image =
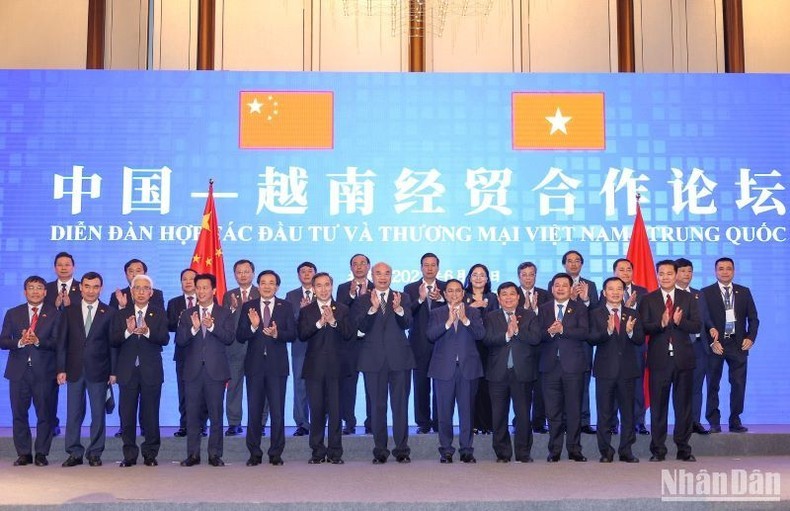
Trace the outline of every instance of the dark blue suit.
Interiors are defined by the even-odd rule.
[[[55,306],[55,302],[62,289],[62,285],[59,280],[54,280],[46,284],[46,295],[43,303]],[[57,415],[60,389],[60,385],[54,385],[51,398],[51,407],[52,427],[60,427],[60,422]],[[67,286],[67,292],[71,304],[77,303],[82,299],[79,280],[72,278],[71,286]],[[62,305],[57,310],[62,311],[65,307]]]
[[[447,328],[446,324],[450,314],[449,304],[432,308],[426,334],[433,347],[433,352],[427,374],[434,381],[438,411],[439,453],[443,456],[452,456],[456,450],[452,447],[453,431],[453,414],[456,403],[458,407],[459,427],[459,443],[461,456],[473,454],[472,438],[472,407],[478,381],[483,375],[483,367],[475,342],[485,336],[485,329],[479,310],[469,306],[465,310],[470,325],[465,325],[460,322]]]
[[[180,345],[177,332],[180,318],[182,314],[188,307],[188,303],[184,295],[184,293],[169,300],[167,306],[168,330],[176,334],[174,340],[174,349],[173,360],[175,363],[175,368],[177,384],[179,419],[179,428],[185,430],[187,422],[185,392],[183,375],[184,365],[184,348]],[[203,410],[203,423],[204,427],[208,416],[206,410]],[[197,299],[194,295],[192,302],[193,308],[197,303]]]
[[[593,357],[593,348],[588,342],[583,345],[585,352],[587,364],[587,368],[584,373],[583,392],[582,398],[581,421],[581,426],[589,426],[591,422],[589,390],[591,382],[591,373]],[[599,303],[599,295],[596,284],[591,280],[579,277],[579,282],[586,282],[588,286],[588,294],[589,302],[585,303],[578,298],[578,302],[584,304],[589,311],[597,307]]]
[[[119,414],[121,421],[124,460],[135,462],[141,449],[144,458],[156,458],[161,444],[159,425],[159,415],[162,384],[164,380],[162,360],[162,348],[169,343],[169,336],[166,311],[149,302],[144,320],[149,329],[148,336],[133,334],[126,336],[126,319],[136,315],[134,302],[130,302],[128,306],[115,313],[111,333],[111,343],[118,351],[116,370],[116,376],[119,387]],[[140,425],[145,435],[145,439],[138,450],[136,443],[136,420],[138,413],[138,401],[140,409]]]
[[[302,372],[307,348],[307,344],[299,342],[300,338],[291,344],[291,360],[293,376],[293,387],[294,391],[293,406],[293,418],[296,426],[306,429],[310,429],[310,410],[306,388],[306,384],[304,380]],[[290,291],[286,295],[285,300],[291,303],[297,323],[301,308],[301,302],[305,295],[303,286],[299,287]],[[314,300],[314,290],[310,290],[311,299]]]
[[[562,452],[563,414],[565,418],[566,447],[569,455],[581,455],[580,435],[582,416],[582,399],[586,372],[590,366],[588,359],[588,310],[581,301],[569,301],[563,309],[563,333],[552,336],[546,331],[556,319],[557,308],[553,300],[538,307],[542,341],[539,369],[543,376],[544,398],[549,424],[549,456],[558,457]]]
[[[702,392],[704,383],[707,379],[710,386],[708,371],[708,360],[711,355],[711,350],[709,345],[711,341],[706,328],[704,322],[708,314],[705,299],[699,289],[690,287],[685,290],[690,293],[697,303],[698,307],[700,320],[703,322],[702,328],[700,332],[690,334],[690,339],[692,343],[695,359],[695,367],[693,372],[692,395],[691,402],[692,424],[701,426],[702,407],[703,401]]]
[[[415,365],[414,355],[405,332],[412,325],[411,304],[408,294],[401,293],[402,315],[395,313],[392,303],[394,291],[390,289],[387,297],[386,312],[375,310],[372,314],[368,313],[371,306],[371,293],[381,293],[376,290],[357,299],[352,310],[352,316],[358,329],[365,334],[359,356],[358,368],[364,375],[366,391],[371,397],[371,426],[374,438],[373,458],[386,460],[390,453],[387,447],[387,398],[389,392],[392,414],[394,447],[392,453],[397,459],[409,455],[410,451],[408,444],[408,401],[410,389],[410,374]]]
[[[336,323],[334,327],[327,324],[319,328],[318,323],[322,314],[317,300],[300,309],[298,321],[298,338],[306,348],[302,371],[311,412],[309,430],[309,441],[313,459],[339,460],[342,456],[342,433],[340,411],[340,382],[346,368],[342,363],[344,345],[355,337],[356,331],[352,323],[349,309],[345,305],[335,302],[330,303]],[[324,443],[324,431],[328,418],[328,447]]]
[[[532,391],[532,410],[531,417],[533,428],[543,428],[546,424],[546,414],[542,388],[542,375],[538,372],[538,378],[535,380]],[[554,299],[549,291],[535,286],[532,291],[536,294],[538,306]],[[518,306],[525,308],[526,298],[526,292],[523,287],[519,286],[519,301]],[[537,357],[539,360],[541,346],[540,344],[537,348]]]
[[[22,332],[30,327],[30,316],[27,302],[6,311],[0,338],[0,348],[10,351],[4,376],[9,380],[9,390],[12,414],[14,443],[18,456],[32,455],[35,446],[35,454],[48,455],[52,440],[52,423],[51,402],[53,389],[56,385],[56,351],[58,347],[60,331],[60,316],[54,307],[45,303],[38,306],[39,317],[35,329],[35,333],[39,340],[39,346],[29,345],[19,348]],[[37,434],[34,447],[27,414],[32,400],[37,418]]]
[[[532,436],[532,426],[530,418],[531,397],[534,383],[538,377],[538,347],[541,339],[538,319],[532,311],[519,307],[514,310],[519,328],[515,335],[507,340],[507,316],[504,310],[496,310],[488,313],[485,324],[486,330],[484,341],[489,351],[486,366],[486,378],[488,382],[492,405],[493,431],[493,448],[498,459],[511,460],[515,448],[515,456],[517,461],[527,461],[531,458]],[[508,421],[511,402],[513,406],[516,425],[514,445],[512,447],[508,426]]]
[[[57,372],[67,374],[67,413],[65,443],[66,453],[76,458],[82,458],[86,451],[80,440],[81,429],[86,413],[86,392],[91,411],[90,440],[87,450],[87,458],[100,458],[104,450],[106,433],[106,420],[105,407],[107,388],[110,375],[115,374],[116,350],[112,349],[110,340],[113,318],[116,312],[106,304],[98,301],[93,304],[91,309],[92,319],[90,330],[86,336],[82,300],[73,302],[63,313],[61,347],[58,353]]]
[[[245,362],[248,404],[248,421],[246,441],[251,457],[260,459],[262,455],[261,444],[261,418],[263,411],[264,403],[268,401],[271,420],[271,443],[268,453],[269,457],[281,457],[285,445],[284,422],[284,406],[287,378],[289,374],[289,365],[287,343],[293,342],[297,336],[296,324],[292,306],[289,302],[273,297],[269,306],[271,313],[271,321],[277,325],[277,339],[273,338],[263,333],[263,317],[261,299],[251,300],[244,304],[240,313],[236,337],[238,341],[248,344]],[[257,329],[253,332],[248,314],[251,308],[256,309],[260,318],[260,323]]]
[[[477,381],[477,389],[473,399],[473,431],[481,432],[489,432],[493,430],[492,421],[492,406],[487,381],[484,376]],[[494,292],[489,292],[483,296],[487,301],[486,307],[476,307],[485,326],[486,319],[488,312],[498,309],[499,305],[497,296]],[[485,362],[488,357],[488,349],[485,345],[483,339],[479,339],[476,343],[479,356],[484,365],[483,369],[485,377]],[[466,291],[464,298],[464,302],[468,307],[475,301],[472,295]]]
[[[208,445],[209,457],[221,457],[223,453],[223,407],[225,386],[231,375],[226,352],[226,347],[234,342],[235,334],[233,320],[230,310],[214,303],[210,312],[214,320],[214,327],[204,333],[202,327],[193,332],[192,314],[197,313],[201,318],[204,307],[198,306],[185,310],[181,315],[176,336],[176,340],[184,350],[184,367],[183,371],[187,419],[187,456],[200,458],[201,442],[201,431],[203,424],[203,410],[207,408],[210,421],[210,431]]]

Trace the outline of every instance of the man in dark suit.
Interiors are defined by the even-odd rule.
[[[312,452],[309,464],[318,464],[327,461],[333,464],[343,464],[342,456],[343,452],[340,410],[340,380],[344,366],[341,361],[343,353],[343,345],[355,337],[355,329],[352,323],[348,307],[332,300],[332,277],[326,273],[318,273],[313,276],[310,287],[314,294],[315,299],[304,305],[300,310],[298,321],[298,337],[307,347],[302,372],[305,381],[310,410],[309,443]],[[328,448],[324,441],[324,430],[328,419]]]
[[[700,319],[703,323],[702,331],[690,334],[695,357],[695,366],[693,376],[692,396],[691,400],[692,412],[692,432],[702,435],[707,435],[712,432],[704,428],[701,423],[703,396],[702,398],[704,381],[709,380],[708,369],[708,360],[710,356],[710,339],[704,326],[704,320],[707,316],[707,310],[704,298],[699,290],[690,286],[693,276],[693,263],[685,258],[679,258],[674,261],[678,267],[675,288],[691,293],[693,299],[697,302]]]
[[[291,346],[291,358],[293,374],[293,387],[294,391],[293,406],[293,418],[297,427],[293,436],[303,436],[309,433],[310,426],[310,411],[305,381],[302,374],[302,370],[308,345],[297,339]],[[313,263],[306,261],[297,266],[297,274],[301,285],[286,294],[285,300],[291,303],[296,318],[298,318],[301,309],[310,304],[315,297],[315,291],[312,286],[312,280],[318,269]]]
[[[131,259],[124,264],[124,272],[129,285],[122,289],[116,288],[115,292],[111,295],[109,305],[113,308],[121,309],[125,308],[134,301],[131,289],[131,283],[135,276],[140,275],[147,275],[148,268],[144,262],[138,259]],[[165,309],[164,297],[162,291],[158,289],[153,289],[150,303],[159,309]]]
[[[176,337],[184,351],[184,378],[187,420],[187,458],[181,462],[181,466],[193,466],[200,463],[201,435],[203,410],[207,409],[210,422],[209,442],[208,446],[209,464],[213,466],[225,466],[222,459],[223,449],[222,415],[225,385],[230,377],[230,371],[225,347],[234,342],[234,325],[230,310],[215,303],[216,277],[211,274],[198,274],[195,278],[195,290],[197,297],[197,306],[187,309],[181,316]]]
[[[364,333],[357,331],[355,338],[344,346],[342,360],[344,367],[342,373],[347,376],[341,377],[340,392],[341,417],[344,422],[343,435],[355,435],[357,421],[355,412],[359,377],[360,372],[357,367],[359,355],[364,338]],[[369,258],[363,254],[354,254],[350,260],[351,280],[340,284],[337,290],[337,301],[352,309],[357,298],[368,293],[374,288],[373,284],[368,278],[370,267]],[[370,434],[370,411],[371,407],[369,394],[365,392],[366,415],[364,422],[364,428],[365,434]]]
[[[480,313],[475,307],[465,307],[463,284],[458,280],[452,279],[445,284],[446,305],[435,305],[431,312],[426,333],[428,339],[433,345],[433,351],[427,376],[433,379],[438,410],[439,451],[441,463],[451,463],[455,450],[452,445],[453,435],[453,417],[456,404],[458,409],[460,460],[465,463],[475,463],[472,428],[472,404],[476,393],[478,380],[483,376],[482,363],[475,343],[484,337],[485,329]]]
[[[247,350],[247,344],[236,338],[226,351],[231,373],[231,377],[227,384],[225,410],[228,426],[225,436],[236,436],[243,433],[242,422],[242,410],[244,379],[244,368]],[[252,261],[245,259],[234,262],[234,275],[239,286],[224,293],[222,304],[226,307],[232,312],[234,333],[238,325],[242,307],[246,302],[256,300],[260,297],[258,290],[253,284],[255,267]],[[264,411],[260,417],[265,417]],[[265,419],[260,423],[265,425]]]
[[[50,401],[56,381],[56,352],[59,343],[60,325],[60,316],[54,306],[44,303],[46,292],[46,282],[41,276],[29,276],[23,286],[26,303],[12,308],[6,312],[0,337],[0,348],[9,351],[4,377],[9,380],[9,391],[12,416],[12,426],[14,444],[18,457],[13,466],[27,465],[34,462],[38,466],[46,466],[53,435]],[[37,416],[37,434],[34,447],[28,418],[31,399]],[[35,446],[35,460],[32,454]]]
[[[484,341],[489,349],[486,373],[492,405],[493,433],[493,447],[499,464],[510,462],[514,451],[508,429],[508,420],[511,402],[515,413],[515,457],[517,462],[532,463],[531,452],[533,433],[530,417],[530,408],[534,383],[537,379],[538,346],[541,340],[539,320],[532,310],[518,306],[520,292],[513,282],[505,282],[499,285],[497,292],[501,310],[490,311],[485,322],[486,333]]]
[[[596,401],[599,424],[605,426],[597,429],[598,448],[601,454],[600,463],[612,463],[614,456],[614,450],[611,445],[612,430],[604,425],[614,421],[619,407],[623,426],[618,451],[620,461],[634,463],[640,461],[632,454],[632,446],[635,442],[634,411],[634,382],[640,374],[636,347],[644,343],[645,337],[636,311],[624,305],[627,301],[624,296],[625,283],[619,277],[610,277],[603,284],[603,305],[589,312],[590,332],[590,342],[596,345],[595,357],[593,370],[596,381]]]
[[[516,271],[519,281],[519,301],[518,306],[533,312],[537,317],[539,305],[554,300],[548,290],[536,287],[537,266],[530,261],[520,263]],[[545,405],[543,400],[542,383],[542,378],[539,372],[532,388],[532,411],[531,416],[533,433],[547,434]],[[540,345],[537,345],[536,360],[540,358]]]
[[[588,327],[588,312],[582,300],[572,300],[573,281],[570,275],[561,272],[553,277],[551,287],[554,300],[540,306],[538,315],[543,343],[539,365],[539,369],[543,376],[544,398],[549,424],[548,462],[559,462],[562,447],[563,425],[569,459],[579,462],[587,461],[582,452],[580,439],[582,400],[585,373],[587,366],[587,356],[585,348],[589,334]]]
[[[421,258],[421,265],[422,279],[405,286],[404,293],[410,296],[412,323],[408,336],[415,358],[416,366],[413,372],[414,389],[413,393],[414,415],[417,426],[417,434],[428,434],[431,430],[438,431],[436,400],[431,391],[431,380],[428,375],[428,371],[433,350],[433,346],[429,341],[427,336],[428,320],[432,308],[442,305],[445,300],[442,294],[446,284],[436,278],[439,270],[439,259],[434,253],[426,253]]]
[[[63,312],[62,333],[57,359],[57,380],[60,385],[67,384],[67,413],[65,447],[69,456],[63,463],[64,467],[81,465],[86,451],[80,440],[82,426],[86,412],[86,393],[91,410],[90,441],[87,450],[87,458],[90,466],[102,466],[101,456],[105,448],[106,426],[105,406],[108,386],[115,383],[116,352],[111,348],[110,339],[113,318],[116,311],[99,300],[103,282],[101,275],[95,272],[89,272],[83,275],[81,282],[81,300],[72,302]]]
[[[580,275],[584,262],[583,256],[577,250],[570,250],[563,255],[562,262],[567,274],[571,276],[573,282],[571,290],[571,299],[580,302],[589,310],[595,308],[598,303],[598,293],[596,285],[593,281],[583,278]],[[581,419],[581,432],[587,434],[596,434],[596,428],[591,425],[589,389],[591,381],[592,358],[593,350],[591,344],[585,343],[583,347],[585,353],[587,368],[584,373]]]
[[[735,272],[734,261],[728,257],[722,257],[715,262],[716,283],[702,289],[706,306],[705,330],[712,341],[709,346],[712,352],[708,360],[709,377],[706,410],[706,418],[710,424],[712,431],[720,431],[719,391],[724,362],[727,362],[730,386],[730,413],[728,423],[730,432],[743,433],[749,431],[741,422],[740,415],[743,411],[747,370],[748,355],[756,340],[759,324],[758,313],[749,288],[733,283]]]
[[[673,437],[678,449],[677,460],[696,462],[688,442],[692,432],[691,397],[695,359],[690,335],[700,331],[701,325],[697,304],[690,293],[675,288],[676,274],[676,263],[671,260],[661,260],[656,265],[658,276],[659,289],[648,294],[643,298],[638,310],[646,334],[650,336],[648,348],[647,363],[650,373],[649,387],[651,407],[651,461],[664,461],[667,451],[666,444],[669,398],[671,390],[675,417]]]
[[[410,449],[408,445],[408,405],[411,370],[415,367],[414,355],[405,332],[412,325],[411,306],[409,295],[391,290],[392,270],[388,264],[382,262],[375,264],[372,271],[374,290],[357,298],[352,313],[357,328],[365,334],[359,358],[358,368],[364,375],[366,391],[371,397],[371,425],[374,437],[373,464],[385,464],[390,453],[387,447],[387,403],[389,394],[392,413],[394,447],[392,453],[399,463],[410,463]]]
[[[268,401],[271,420],[271,443],[268,451],[269,463],[275,466],[283,465],[282,453],[285,445],[284,420],[285,392],[289,369],[287,343],[293,342],[297,335],[294,313],[290,303],[275,296],[281,282],[279,275],[271,270],[264,270],[258,274],[257,280],[260,299],[247,302],[242,307],[236,334],[237,340],[248,344],[245,366],[245,372],[247,385],[248,415],[246,442],[250,455],[246,466],[256,466],[262,462],[263,453],[261,449],[261,420],[264,403]]]
[[[80,291],[80,281],[74,278],[74,273],[75,263],[72,255],[66,252],[59,252],[55,257],[54,262],[54,266],[57,279],[46,284],[46,292],[45,303],[52,305],[60,311],[74,303],[79,302],[81,298]],[[51,396],[53,435],[58,436],[61,432],[60,423],[58,415],[58,406],[60,389],[59,385],[55,385],[52,396]]]
[[[118,351],[116,370],[116,378],[119,385],[119,408],[123,445],[123,458],[120,467],[136,466],[138,454],[142,451],[145,466],[156,466],[161,442],[159,424],[161,389],[164,378],[161,349],[169,343],[169,336],[166,311],[151,302],[154,287],[151,278],[143,274],[138,274],[131,281],[132,302],[115,314],[111,335],[111,343]],[[136,419],[138,415],[138,402],[141,428],[144,434],[144,440],[139,449],[136,443]]]

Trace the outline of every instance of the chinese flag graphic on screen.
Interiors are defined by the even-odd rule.
[[[241,91],[239,103],[239,147],[246,149],[331,149],[333,145],[334,110],[333,93],[321,91],[312,92],[274,91]]]
[[[604,93],[538,93],[516,92],[512,94],[512,129],[513,149],[552,150],[572,149],[583,150],[605,150],[604,99]]]
[[[210,181],[208,195],[202,216],[201,229],[191,262],[190,268],[196,272],[213,274],[217,279],[216,294],[217,300],[221,301],[226,291],[226,287],[223,252],[222,251],[216,210],[213,193],[213,181]]]

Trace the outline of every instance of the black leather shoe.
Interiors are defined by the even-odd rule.
[[[416,434],[426,434],[430,433],[430,428],[422,427],[418,427],[416,431]]]
[[[261,436],[264,437],[266,436],[265,427],[262,427],[261,430]]]
[[[83,463],[83,461],[82,457],[69,456],[62,464],[62,467],[71,467],[84,464]]]
[[[186,437],[187,433],[185,428],[180,428],[175,432],[174,433],[174,437],[178,437],[181,438]]]
[[[257,466],[261,464],[262,462],[262,457],[258,456],[251,456],[246,462],[246,466]]]
[[[612,463],[613,461],[613,455],[603,455],[599,458],[599,462],[602,463]]]
[[[586,425],[581,427],[581,432],[585,434],[595,435],[597,432],[596,428],[590,425]]]
[[[547,457],[547,462],[551,463],[555,463],[560,461],[560,455],[550,455],[548,456]]]
[[[201,436],[203,437],[207,437],[208,435],[208,430],[206,427],[202,427],[204,428],[201,428]]]
[[[577,462],[585,462],[588,460],[587,459],[583,454],[579,453],[570,453],[569,455],[569,459],[574,461]]]
[[[119,466],[124,468],[129,467],[135,466],[137,462],[135,461],[137,460],[129,459],[125,459],[120,462]]]
[[[293,434],[293,436],[297,437],[301,436],[305,436],[309,434],[309,430],[305,428],[300,426],[301,427],[297,427]]]
[[[208,461],[209,465],[216,467],[220,467],[225,466],[225,464],[223,460],[218,456],[211,456]]]
[[[619,429],[617,426],[613,426],[609,429],[609,433],[612,435],[618,435],[619,433]]]
[[[687,462],[696,462],[696,459],[693,454],[678,454],[676,458],[677,460]]]
[[[442,455],[444,456],[440,456],[440,460],[439,460],[441,464],[449,464],[453,463],[453,459],[451,455]]]
[[[122,435],[122,431],[120,428],[114,435],[115,438],[120,438]]]
[[[512,462],[510,458],[502,457],[497,457],[496,462],[497,463],[503,463],[503,464]]]
[[[518,463],[532,463],[535,461],[529,456],[524,457],[516,458],[515,462]]]
[[[367,435],[371,435],[372,433],[372,431],[370,427],[365,427],[364,430],[364,434]]]
[[[326,458],[313,457],[308,460],[308,464],[313,464],[313,465],[317,464],[321,464],[325,463],[326,459]]]
[[[229,437],[234,436],[236,436],[240,434],[241,427],[240,426],[230,425],[225,432],[225,436]]]
[[[409,456],[407,455],[401,455],[396,458],[396,460],[398,463],[405,464],[411,463],[411,460]]]
[[[58,426],[54,426],[53,429],[53,437],[56,437],[61,435],[61,428]]]
[[[24,466],[33,463],[33,456],[31,455],[21,455],[23,456],[19,456],[14,462],[13,465],[16,466]]]
[[[538,427],[533,427],[533,433],[538,434],[547,434],[549,430],[544,426],[536,426]]]
[[[377,456],[379,457],[374,457],[373,461],[372,459],[372,464],[377,465],[385,464],[387,460],[387,458],[383,456]]]
[[[343,458],[337,458],[329,460],[329,464],[330,463],[334,465],[340,465],[344,464],[344,461],[341,459]]]
[[[37,466],[41,466],[39,467],[50,465],[46,456],[42,454],[36,454],[34,460],[34,464]]]
[[[145,457],[144,460],[144,465],[146,466],[153,467],[158,466],[158,462],[155,457]]]
[[[650,433],[647,429],[645,425],[640,423],[635,426],[635,429],[638,435],[650,435]]]
[[[102,466],[102,460],[98,457],[89,457],[88,459],[88,463],[90,467],[98,467]]]
[[[619,461],[627,463],[638,463],[639,459],[636,457],[632,455],[620,455],[619,457]]]
[[[723,432],[720,425],[711,425],[709,429],[709,433],[714,434]]]
[[[356,433],[354,428],[347,427],[342,430],[342,435],[353,435]]]
[[[730,425],[729,428],[729,432],[734,433],[743,433],[748,432],[748,428],[742,425]]]
[[[649,460],[651,462],[661,462],[665,461],[665,455],[652,454]]]
[[[693,433],[694,433],[702,435],[708,435],[711,433],[703,427],[700,423],[694,423],[692,429]]]
[[[281,466],[285,463],[284,462],[281,456],[270,456],[269,459],[269,463],[274,466]]]
[[[197,465],[199,465],[201,462],[200,458],[195,456],[189,456],[189,457],[180,462],[180,465],[184,467],[191,467]]]
[[[471,454],[462,454],[460,457],[460,461],[463,463],[468,463],[475,464],[477,461],[475,457]]]

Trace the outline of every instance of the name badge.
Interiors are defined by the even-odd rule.
[[[729,323],[731,322],[735,322],[736,320],[735,316],[734,311],[733,309],[727,309],[725,313],[725,322]]]

